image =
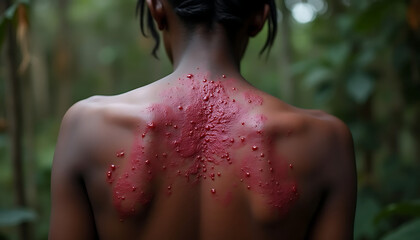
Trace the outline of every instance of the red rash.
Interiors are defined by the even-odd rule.
[[[232,96],[239,92],[225,75],[213,80],[205,75],[197,74],[189,74],[180,78],[177,85],[161,93],[163,100],[148,107],[145,114],[149,118],[136,133],[135,141],[129,155],[128,159],[124,159],[124,151],[118,151],[119,161],[128,161],[130,162],[112,165],[107,171],[107,179],[113,188],[113,201],[121,217],[128,217],[134,213],[153,198],[152,182],[156,176],[164,176],[169,183],[164,189],[169,195],[175,190],[172,185],[176,178],[184,178],[186,183],[193,184],[202,181],[216,181],[224,176],[220,169],[234,168],[238,179],[247,191],[253,191],[264,196],[272,207],[278,208],[280,212],[287,212],[298,195],[295,183],[287,179],[287,171],[292,171],[292,167],[274,151],[274,147],[270,137],[264,134],[264,124],[268,119],[263,115],[250,112],[263,104],[263,98],[250,91],[245,92],[242,96],[243,102],[239,101],[241,97],[237,95],[236,100]],[[230,192],[222,193],[211,187],[208,193],[216,197],[221,194],[226,198],[232,194]],[[236,183],[232,183],[232,188],[237,187]]]
[[[250,91],[246,91],[248,92],[245,92],[244,96],[247,103],[253,103],[255,105],[261,105],[263,104],[263,100],[261,96],[257,95],[254,93]]]

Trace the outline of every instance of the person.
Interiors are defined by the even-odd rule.
[[[246,49],[249,38],[257,35],[268,20],[269,32],[264,49],[269,49],[274,39],[276,28],[276,7],[273,0],[138,0],[142,31],[147,25],[156,41],[155,54],[159,43],[159,29],[168,56],[174,67],[173,73],[151,84],[117,96],[96,96],[79,102],[70,108],[63,119],[53,163],[51,184],[52,199],[50,239],[342,239],[352,239],[356,192],[355,160],[351,134],[345,124],[336,118],[320,111],[299,109],[253,87],[240,75],[240,63]]]

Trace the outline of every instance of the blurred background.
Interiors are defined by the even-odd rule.
[[[279,17],[279,34],[268,58],[258,54],[265,41],[266,30],[252,40],[242,65],[243,74],[253,85],[298,107],[322,109],[337,116],[347,123],[353,134],[356,149],[358,176],[358,199],[355,226],[355,240],[386,239],[420,239],[420,0],[277,0]],[[162,49],[159,53],[160,61],[150,55],[154,42],[140,35],[138,20],[134,15],[136,1],[82,0],[0,0],[0,239],[47,239],[50,207],[50,179],[51,165],[61,118],[67,109],[76,102],[93,95],[113,95],[146,85],[170,73],[171,66]]]

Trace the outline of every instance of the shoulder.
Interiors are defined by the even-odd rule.
[[[94,125],[93,122],[100,120],[103,116],[105,112],[106,106],[106,97],[100,96],[94,96],[87,99],[79,101],[69,108],[69,109],[65,114],[62,120],[60,131],[60,135],[64,133],[68,132],[74,135],[77,133],[83,132],[84,128],[88,125]]]
[[[270,128],[275,130],[277,132],[290,133],[294,136],[301,142],[310,148],[318,149],[318,151],[324,160],[332,155],[353,153],[353,141],[351,133],[348,127],[343,121],[336,117],[321,110],[305,109],[295,107],[267,94],[266,96],[268,105],[264,112],[268,114],[274,120],[270,122]]]
[[[292,125],[292,126],[298,133],[301,132],[304,136],[312,138],[316,138],[324,143],[325,143],[325,147],[331,150],[336,149],[340,146],[343,147],[352,147],[353,143],[352,136],[350,131],[348,127],[343,121],[338,118],[323,111],[319,110],[310,110],[304,109],[294,108],[287,111],[281,113],[282,116],[286,116],[286,118]]]
[[[280,129],[279,139],[278,149],[284,153],[286,158],[293,162],[296,177],[308,185],[315,185],[327,192],[342,191],[344,195],[350,194],[354,194],[356,187],[356,168],[352,135],[346,124],[338,118],[319,110],[305,110],[292,107],[288,107],[277,114],[276,129]]]
[[[76,121],[79,119],[86,117],[93,114],[104,113],[106,109],[119,102],[116,96],[102,96],[96,95],[83,100],[77,102],[71,106],[64,116],[63,123],[67,121]]]
[[[55,154],[54,159],[54,163],[56,164],[60,162],[74,162],[78,159],[81,159],[83,155],[85,155],[88,149],[98,125],[102,118],[104,110],[103,111],[104,105],[103,107],[104,98],[95,96],[78,102],[71,106],[64,116],[62,120],[59,132]]]
[[[341,120],[336,117],[319,110],[313,110],[307,112],[308,118],[311,119],[314,123],[313,127],[315,128],[319,127],[323,132],[319,133],[325,140],[328,144],[325,146],[327,150],[336,161],[337,157],[341,158],[345,155],[348,155],[347,159],[350,161],[354,161],[354,153],[353,140],[352,135],[347,125]]]
[[[298,180],[302,189],[310,189],[319,193],[319,197],[323,200],[318,204],[313,227],[312,236],[317,239],[324,239],[328,238],[337,239],[351,239],[357,190],[357,183],[356,170],[352,137],[349,129],[344,122],[333,116],[322,111],[314,110],[306,110],[296,109],[293,114],[300,123],[301,135],[297,136],[300,147],[297,152],[303,156],[295,169],[294,173]],[[302,190],[301,195],[303,199],[306,191]]]
[[[350,131],[347,125],[341,120],[336,117],[319,110],[298,110],[295,116],[301,124],[304,133],[302,134],[303,138],[306,138],[305,142],[312,148],[312,154],[317,157],[317,164],[319,165],[316,169],[323,173],[326,180],[330,186],[337,185],[344,183],[348,184],[354,182],[356,177],[354,149],[353,139]]]
[[[355,162],[354,155],[353,139],[349,129],[343,121],[331,115],[319,110],[309,110],[296,108],[289,105],[283,107],[276,114],[273,122],[274,128],[281,136],[287,136],[286,138],[282,137],[282,143],[285,147],[286,151],[291,150],[294,156],[298,156],[306,165],[310,165],[316,171],[328,172],[331,169],[335,169],[334,172],[338,172],[338,169],[345,169],[353,166]]]
[[[85,162],[95,155],[98,149],[106,143],[110,142],[122,128],[134,126],[136,117],[132,104],[128,104],[119,97],[113,96],[94,96],[76,103],[66,112],[61,123],[55,154],[54,161],[60,161],[71,162],[77,164]]]
[[[313,135],[317,138],[327,141],[333,144],[340,144],[349,145],[352,141],[352,137],[348,127],[343,121],[336,117],[321,110],[313,109],[304,109],[295,107],[269,95],[265,94],[266,102],[270,103],[264,111],[274,118],[273,124],[278,128],[288,128],[295,133],[299,133],[306,137]]]
[[[64,145],[64,150],[69,151],[72,149],[80,155],[83,151],[86,156],[97,155],[98,150],[103,149],[104,146],[109,146],[117,141],[114,139],[127,138],[127,132],[132,133],[144,120],[147,116],[147,111],[145,111],[150,104],[142,97],[136,97],[136,94],[126,93],[125,94],[113,96],[94,96],[76,103],[68,110],[64,116],[61,124],[56,152],[62,150]]]
[[[84,100],[82,100],[74,104],[66,113],[63,118],[60,131],[65,130],[69,130],[76,134],[91,133],[96,130],[104,130],[105,125],[109,127],[127,122],[127,119],[133,120],[133,118],[139,117],[139,110],[143,107],[139,102],[133,101],[137,103],[133,105],[129,95],[118,95],[116,96],[93,96]]]
[[[319,110],[302,110],[302,117],[306,119],[307,124],[314,128],[319,128],[324,131],[323,136],[330,140],[331,143],[345,144],[346,143],[352,143],[352,138],[351,133],[347,125],[343,121],[338,118],[323,111]]]
[[[354,161],[354,152],[352,135],[347,125],[342,120],[323,111],[319,110],[299,110],[298,118],[302,118],[301,123],[307,130],[308,137],[313,140],[317,148],[321,149],[324,154],[323,159],[329,163],[332,161]]]
[[[351,136],[349,129],[345,123],[341,120],[336,117],[325,112],[321,110],[313,110],[297,108],[287,104],[283,103],[274,105],[276,110],[271,112],[275,113],[273,116],[277,123],[280,123],[280,125],[287,125],[295,130],[300,132],[305,131],[321,131],[319,137],[327,137],[332,138],[337,137],[348,140]]]

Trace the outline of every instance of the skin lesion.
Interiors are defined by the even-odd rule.
[[[245,100],[247,103],[262,106],[263,104],[263,98],[254,92],[249,90],[243,93]]]
[[[151,160],[148,159],[151,157],[146,154],[143,146],[139,143],[135,143],[131,152],[127,159],[122,159],[122,161],[128,161],[128,164],[122,164],[117,167],[113,164],[110,166],[110,170],[107,173],[112,172],[112,176],[110,178],[107,174],[108,181],[112,187],[114,205],[121,217],[126,217],[134,214],[139,210],[144,208],[142,207],[151,201],[151,193],[150,182],[152,179],[153,170],[151,167]]]
[[[178,85],[164,91],[163,96],[165,101],[151,104],[146,111],[150,116],[150,120],[144,123],[136,133],[137,137],[128,156],[119,156],[128,163],[121,166],[111,165],[107,171],[107,180],[112,188],[114,205],[122,217],[128,217],[135,214],[153,199],[154,193],[151,188],[155,179],[163,177],[165,190],[169,198],[174,189],[172,187],[177,178],[184,178],[186,183],[199,183],[203,181],[217,182],[224,176],[216,169],[231,168],[236,169],[238,181],[247,191],[263,196],[266,205],[276,209],[278,214],[286,214],[289,208],[298,197],[298,188],[287,172],[292,170],[287,162],[275,152],[270,150],[272,141],[264,134],[264,125],[267,120],[266,116],[262,114],[249,114],[255,107],[262,106],[263,98],[249,91],[243,94],[245,101],[231,101],[235,97],[229,91],[236,91],[236,87],[230,87],[227,91],[226,83],[217,79],[212,80],[205,74],[189,74],[179,78]],[[214,187],[209,189],[210,195],[218,196],[223,194]],[[178,92],[187,86],[189,90]]]

